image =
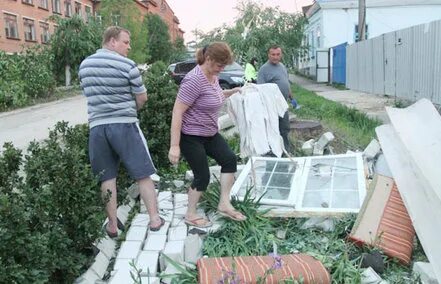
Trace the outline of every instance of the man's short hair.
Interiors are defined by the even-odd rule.
[[[271,49],[276,49],[280,48],[281,50],[281,47],[280,46],[276,44],[272,44],[267,50],[268,54]]]
[[[130,31],[124,28],[117,26],[109,26],[104,32],[103,34],[102,45],[104,45],[106,44],[113,38],[117,39],[119,36],[121,32],[125,32],[129,35],[130,35]]]

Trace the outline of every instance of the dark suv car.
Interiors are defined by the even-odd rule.
[[[244,84],[244,70],[242,66],[235,62],[231,64],[226,66],[223,71],[219,73],[219,83],[222,89],[230,89]],[[169,66],[170,73],[176,84],[180,84],[185,75],[195,67],[197,63],[194,59],[176,63]],[[174,64],[174,69],[172,68]]]

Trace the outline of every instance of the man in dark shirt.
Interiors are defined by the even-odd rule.
[[[292,96],[290,88],[290,84],[287,70],[283,63],[280,62],[282,57],[282,49],[276,45],[272,45],[268,50],[268,61],[259,69],[257,81],[258,84],[271,83],[277,84],[281,92],[286,99],[292,100]],[[281,119],[279,116],[279,130],[284,142],[284,146],[287,152],[291,152],[291,147],[288,136],[290,130],[290,126],[288,110]]]

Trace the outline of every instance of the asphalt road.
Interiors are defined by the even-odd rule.
[[[0,145],[2,151],[4,142],[12,142],[16,148],[25,150],[32,140],[41,141],[48,137],[49,131],[58,121],[68,121],[70,126],[82,123],[87,123],[87,105],[85,96],[77,96],[53,102],[38,105],[10,112],[0,113]]]

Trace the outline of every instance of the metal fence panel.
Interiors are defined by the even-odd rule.
[[[396,64],[396,93],[398,97],[413,101],[415,100],[413,92],[413,78],[412,80],[413,72],[413,28],[409,28],[397,31],[396,32],[396,37],[397,41],[396,48],[397,59]]]
[[[433,72],[433,85],[432,90],[431,101],[441,105],[441,21],[433,22],[431,27],[434,35],[432,39],[434,43],[433,61],[430,63],[434,65]]]
[[[351,89],[378,94],[385,94],[412,101],[422,98],[427,98],[436,104],[441,104],[441,20],[385,34],[379,37],[353,44],[347,47],[346,73],[347,79],[346,86]]]
[[[383,43],[384,41],[382,36],[372,39],[372,76],[373,80],[372,81],[373,85],[372,92],[375,94],[384,94],[384,62]]]
[[[383,34],[384,44],[384,84],[385,88],[384,92],[386,95],[395,96],[396,92],[395,88],[396,78],[396,58],[395,41],[396,41],[394,32]]]

